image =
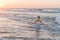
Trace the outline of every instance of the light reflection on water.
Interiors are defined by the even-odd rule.
[[[35,14],[33,13],[33,14],[31,13],[30,15],[29,13],[26,14],[26,13],[22,14],[19,13],[16,15],[16,13],[13,14],[7,14],[5,15],[3,17],[0,15],[3,18],[4,21],[4,18],[8,19],[7,19],[12,21],[12,24],[10,24],[8,23],[8,26],[7,25],[4,25],[2,24],[5,28],[1,28],[1,30],[3,30],[3,32],[10,32],[10,33],[16,33],[13,35],[13,34],[11,34],[10,36],[17,36],[16,34],[20,35],[19,34],[22,34],[22,36],[26,36],[27,35],[28,37],[31,35],[31,36],[33,35],[33,32],[35,32],[35,31],[31,31],[33,28],[32,29],[28,27],[25,28],[24,26],[28,26],[29,25],[30,26],[30,24],[27,23],[32,22],[36,19],[37,16],[40,15],[43,21],[47,22],[49,26],[47,27],[46,26],[41,27],[42,28],[42,30],[45,30],[48,31],[52,35],[53,34],[53,31],[55,33],[55,36],[56,34],[60,36],[60,28],[57,27],[57,26],[60,26],[60,25],[55,22],[55,18],[57,15],[60,15],[59,13],[58,14],[55,14],[55,13],[49,14],[47,13],[43,15],[43,13],[35,13]],[[22,22],[23,25],[21,26],[20,22]],[[46,16],[46,14],[50,15],[50,16]],[[24,22],[25,24],[28,24],[28,25],[24,25]],[[30,34],[29,32],[31,32],[32,34]],[[27,35],[28,32],[29,36]],[[13,23],[13,21],[16,21]],[[29,30],[29,32],[26,31]],[[53,15],[52,17],[51,15]],[[25,31],[25,32],[22,32]],[[14,23],[16,23],[14,24]],[[15,27],[16,26],[16,28]],[[5,28],[7,28],[5,29]],[[25,34],[23,35],[23,34]],[[42,35],[44,35],[42,34]],[[37,14],[37,15],[36,15]],[[44,15],[45,15],[45,16]],[[15,25],[16,24],[16,25]],[[17,25],[18,24],[18,25]],[[19,25],[20,24],[20,25]],[[32,24],[31,24],[32,25]],[[23,26],[23,27],[22,26]],[[9,28],[10,27],[10,28]],[[22,31],[23,30],[23,31]],[[21,35],[20,36],[21,36]],[[57,36],[56,37],[57,37]]]

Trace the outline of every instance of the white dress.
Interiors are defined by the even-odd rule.
[[[32,27],[36,29],[40,29],[42,27],[40,25],[42,24],[40,22],[36,22],[35,25],[34,23]]]

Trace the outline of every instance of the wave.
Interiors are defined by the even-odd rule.
[[[60,13],[60,8],[38,8],[40,9],[36,8],[35,9],[33,8],[29,9],[25,8],[13,8],[6,10],[8,11],[12,11],[23,12],[35,12],[46,13]]]

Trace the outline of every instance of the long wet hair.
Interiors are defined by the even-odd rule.
[[[38,16],[36,17],[40,19],[42,17]]]

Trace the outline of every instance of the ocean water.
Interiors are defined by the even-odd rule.
[[[60,40],[59,37],[60,39],[60,17],[59,19],[60,15],[60,9],[59,8],[47,9],[49,8],[41,9],[24,9],[16,8],[18,9],[13,8],[15,9],[9,9],[4,11],[0,11],[0,34],[1,40],[35,40],[35,35],[36,37],[34,28],[30,27],[34,24],[30,24],[33,23],[35,21],[37,16],[40,16],[43,21],[43,22],[48,24],[48,26],[44,25],[41,25],[40,34],[39,32],[40,36],[37,38],[40,38],[42,40],[50,40],[48,39],[53,40]]]

